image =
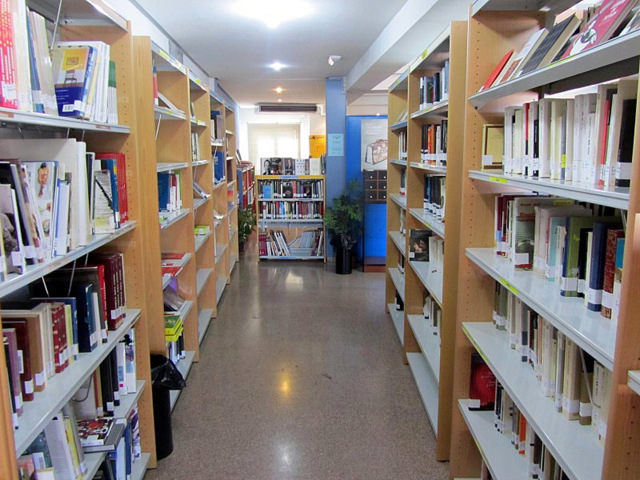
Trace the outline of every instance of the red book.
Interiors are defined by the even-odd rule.
[[[16,328],[3,328],[2,332],[5,344],[7,345],[9,354],[7,360],[7,368],[9,371],[12,384],[13,396],[16,413],[22,416],[23,409],[22,376],[20,372],[20,356]]]
[[[604,0],[592,18],[581,33],[564,53],[561,58],[565,58],[590,49],[610,39],[613,34],[625,19],[638,0]]]
[[[0,40],[1,54],[0,58],[2,62],[0,70],[0,82],[1,87],[0,100],[0,107],[18,109],[17,95],[16,74],[16,62],[14,40],[14,35],[13,20],[11,8],[11,4],[9,0],[0,0]]]
[[[514,52],[513,49],[507,52],[496,66],[480,89],[479,91],[485,90],[491,87],[496,80],[499,75]]]
[[[605,260],[603,282],[603,290],[601,310],[601,315],[606,318],[610,319],[612,316],[612,311],[615,301],[613,295],[613,290],[615,274],[615,264],[617,245],[617,240],[624,237],[624,230],[620,229],[609,229],[607,233],[607,238],[605,250]]]
[[[31,367],[30,344],[28,328],[26,321],[14,321],[6,323],[6,328],[13,329],[15,333],[17,345],[19,362],[19,370],[22,395],[22,399],[26,402],[33,401],[34,397],[35,389],[33,374],[33,370]]]
[[[90,261],[93,265],[101,268],[104,274],[104,279],[105,287],[104,294],[106,306],[105,310],[108,330],[113,331],[117,330],[121,323],[121,319],[119,310],[118,301],[117,283],[118,281],[115,262],[117,260],[110,254],[98,254],[90,255]]]
[[[490,410],[494,409],[495,397],[496,379],[493,373],[479,354],[475,352],[471,356],[471,362],[470,383],[469,398],[477,401],[473,407],[471,401],[469,409],[478,410]]]
[[[62,372],[69,365],[68,358],[70,353],[68,341],[66,333],[66,318],[64,304],[57,302],[51,303],[51,317],[54,333],[54,339],[58,340],[54,344],[54,350],[55,372],[58,373]]]
[[[267,241],[266,237],[266,233],[259,233],[259,255],[262,256],[267,256],[267,248],[266,241]]]

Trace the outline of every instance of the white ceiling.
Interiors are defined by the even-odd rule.
[[[261,22],[237,14],[233,9],[234,0],[184,0],[177,2],[150,0],[137,0],[138,4],[173,38],[188,55],[212,77],[217,77],[223,87],[237,103],[243,106],[263,102],[273,102],[280,98],[285,102],[324,103],[324,78],[346,76],[407,0],[308,0],[315,10],[311,16],[280,25],[277,29],[270,29]],[[267,66],[276,60],[288,66],[278,73]],[[341,55],[342,59],[332,67],[327,62],[329,55]],[[401,66],[390,67],[374,84]],[[277,85],[285,89],[280,96],[273,90]]]

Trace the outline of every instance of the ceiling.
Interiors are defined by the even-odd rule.
[[[306,0],[313,8],[312,15],[285,23],[273,30],[260,21],[245,17],[236,12],[233,7],[236,0],[183,0],[178,3],[153,0],[137,0],[137,2],[209,76],[218,78],[221,85],[239,105],[246,106],[261,102],[275,102],[279,98],[286,102],[324,103],[324,86],[326,77],[346,77],[370,46],[408,0]],[[374,85],[403,65],[388,66],[375,80]],[[287,66],[280,71],[275,71],[267,66],[277,61]],[[332,66],[327,62],[329,55],[341,55],[342,59]],[[280,95],[273,90],[278,86],[285,89]],[[413,58],[407,56],[405,63]]]

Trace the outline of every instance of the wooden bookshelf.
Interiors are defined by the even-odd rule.
[[[449,459],[450,431],[452,408],[453,347],[455,337],[458,258],[456,254],[459,231],[460,202],[459,195],[462,172],[462,144],[458,139],[462,136],[465,98],[463,86],[456,79],[465,78],[467,22],[453,22],[432,43],[418,59],[412,63],[405,78],[391,89],[389,95],[389,119],[398,118],[399,112],[407,112],[407,159],[390,163],[388,178],[388,258],[387,305],[394,303],[396,291],[404,298],[403,339],[405,358],[409,364],[436,437],[436,458],[441,461]],[[412,229],[430,229],[434,235],[445,240],[443,270],[437,273],[429,262],[419,262],[408,259],[409,234]],[[422,128],[428,125],[438,125],[445,118],[448,123],[448,141],[446,145],[446,165],[437,165],[422,159],[421,150]],[[446,61],[449,69],[448,97],[425,107],[420,107],[421,77],[433,75],[444,68]],[[446,176],[446,221],[423,208],[425,183],[429,175]],[[423,316],[425,295],[430,295],[442,309],[442,320],[439,337],[431,330]],[[395,153],[402,128],[397,124],[391,126],[389,151]],[[398,273],[394,267],[401,257],[405,257],[404,289],[402,293]],[[399,233],[400,215],[404,217],[405,235]],[[404,196],[400,192],[400,179],[406,175]]]
[[[107,7],[101,10],[90,8],[89,22],[65,22],[77,15],[76,7],[82,10],[89,6],[87,2],[80,1],[66,7],[59,26],[60,40],[97,40],[109,43],[111,50],[111,58],[116,62],[119,126],[99,124],[45,115],[3,110],[3,126],[8,126],[6,137],[21,137],[20,131],[11,128],[13,123],[36,127],[39,136],[47,137],[40,127],[64,136],[82,138],[87,144],[88,151],[117,151],[126,155],[128,205],[130,222],[114,234],[98,235],[90,239],[89,243],[63,256],[29,268],[24,276],[14,276],[9,280],[0,284],[1,295],[21,298],[25,287],[47,274],[96,250],[123,253],[126,282],[127,318],[120,330],[109,333],[109,341],[90,354],[81,354],[79,359],[63,372],[53,376],[44,391],[37,393],[34,401],[25,404],[20,428],[14,432],[12,426],[4,351],[0,355],[0,461],[0,478],[15,478],[17,470],[16,458],[48,422],[49,418],[75,393],[81,378],[88,376],[115,345],[116,340],[129,328],[136,329],[136,372],[139,382],[138,394],[139,416],[142,445],[145,457],[134,465],[141,477],[148,465],[155,465],[155,443],[150,378],[148,325],[152,316],[146,291],[148,286],[146,264],[152,253],[142,248],[145,231],[144,222],[145,214],[139,179],[144,173],[143,162],[139,161],[137,118],[135,105],[128,101],[134,93],[133,41],[129,22]],[[53,6],[53,2],[40,2],[34,9],[45,15]],[[100,25],[84,26],[97,21]]]
[[[634,390],[638,377],[631,371],[640,369],[640,348],[636,340],[640,332],[636,317],[640,302],[636,293],[640,254],[631,246],[637,243],[635,222],[640,208],[640,171],[637,112],[631,189],[605,189],[582,184],[483,172],[481,166],[482,124],[502,123],[504,106],[522,104],[550,93],[560,93],[638,73],[638,32],[617,38],[570,58],[477,93],[493,68],[509,49],[519,50],[536,30],[554,23],[555,15],[578,2],[561,2],[544,11],[531,10],[529,2],[511,2],[508,11],[494,9],[494,1],[474,3],[469,19],[463,166],[461,201],[460,242],[456,250],[460,260],[457,282],[458,289],[453,396],[455,407],[452,419],[451,477],[478,476],[480,461],[484,461],[495,478],[527,478],[527,460],[513,453],[509,446],[500,447],[507,437],[497,434],[485,412],[470,411],[466,403],[469,393],[471,353],[478,350],[516,405],[570,479],[636,479],[640,474],[640,439],[633,426],[639,421],[640,397]],[[620,312],[616,323],[586,309],[582,302],[560,296],[558,289],[538,280],[531,272],[514,271],[513,265],[495,256],[493,227],[495,194],[510,191],[538,192],[622,210],[627,220]],[[592,428],[569,421],[554,410],[552,402],[540,394],[540,388],[529,367],[514,358],[504,332],[498,331],[491,323],[496,280],[614,374],[605,445],[599,444]]]
[[[236,153],[236,143],[235,130],[236,126],[235,117],[235,111],[229,104],[225,104],[224,112],[225,120],[226,163],[227,179],[227,210],[229,230],[228,234],[229,256],[227,284],[231,283],[231,273],[239,256],[238,229],[238,177]]]

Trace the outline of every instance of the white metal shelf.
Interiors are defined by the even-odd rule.
[[[496,480],[529,480],[527,458],[516,451],[511,442],[511,437],[498,432],[494,424],[495,416],[494,411],[469,410],[468,405],[469,401],[465,399],[458,399],[458,405],[464,419],[473,437],[483,459],[492,476]]]
[[[425,225],[425,226],[433,231],[433,233],[442,238],[445,238],[445,223],[434,215],[428,212],[423,208],[410,208],[410,214],[415,218]]]
[[[586,351],[609,370],[613,370],[613,363],[616,334],[616,324],[609,319],[604,318],[600,313],[589,310],[581,297],[561,297],[558,285],[537,276],[530,271],[517,271],[509,260],[498,256],[492,248],[467,248],[466,253],[468,258],[547,320],[555,327],[574,341],[578,346]]]
[[[435,435],[437,436],[438,430],[438,417],[439,401],[438,388],[426,362],[424,356],[420,353],[407,352],[407,356],[408,362],[419,392],[428,417],[430,421]]]
[[[170,120],[185,120],[186,116],[184,112],[178,110],[174,110],[164,107],[159,106],[155,105],[154,108],[155,119]]]
[[[215,264],[217,265],[220,260],[222,259],[226,249],[228,248],[228,244],[216,244],[215,251],[214,250],[215,256]]]
[[[417,169],[424,170],[431,173],[441,175],[446,175],[447,171],[447,166],[439,166],[421,162],[410,162],[410,166]]]
[[[469,171],[469,178],[486,182],[495,183],[527,190],[554,195],[579,201],[592,203],[624,210],[628,209],[630,188],[621,187],[603,187],[586,185],[558,180],[530,178],[519,175],[511,175],[478,171]]]
[[[185,380],[187,379],[188,375],[193,363],[195,356],[195,351],[185,351],[185,358],[181,358],[176,364],[177,369],[182,375]],[[182,390],[170,390],[170,400],[171,410],[174,409],[181,391]]]
[[[442,307],[443,289],[443,276],[442,272],[433,272],[430,267],[430,262],[426,262],[410,260],[409,263],[411,267],[414,271],[424,286],[430,293],[434,300]]]
[[[168,228],[173,225],[180,220],[184,218],[189,214],[190,210],[188,209],[182,209],[172,212],[159,212],[160,230]]]
[[[211,161],[207,159],[203,159],[199,160],[195,160],[191,162],[192,167],[194,167],[203,166],[208,164],[212,162]]]
[[[185,75],[187,74],[187,68],[180,62],[176,59],[171,56],[154,42],[152,42],[151,49],[155,57],[154,60],[154,66],[159,70],[176,70]]]
[[[116,26],[127,32],[127,20],[123,17],[108,4],[102,0],[66,0],[62,5],[62,9],[60,17],[60,25],[67,25]],[[28,6],[50,20],[55,19],[59,3],[51,0],[29,0]]]
[[[399,194],[392,194],[388,196],[392,201],[398,205],[403,209],[406,210],[406,196]]]
[[[407,120],[394,124],[389,127],[391,131],[395,131],[407,128]]]
[[[528,364],[519,360],[519,354],[510,347],[507,331],[498,331],[493,324],[488,322],[464,322],[462,326],[464,332],[491,369],[500,383],[552,454],[566,474],[571,478],[577,480],[599,480],[602,472],[604,453],[604,448],[598,441],[593,428],[582,426],[576,421],[570,421],[555,409],[555,403],[552,399],[545,397],[533,370]]]
[[[236,255],[232,254],[230,254],[230,260],[229,258],[230,266],[229,271],[232,272],[237,262],[237,258]]]
[[[204,309],[199,312],[198,319],[199,344],[203,340],[213,315],[214,309]]]
[[[406,69],[393,83],[389,88],[389,92],[396,90],[402,91],[406,91],[408,86],[408,81],[409,69]]]
[[[501,99],[511,94],[529,91],[541,86],[559,83],[564,87],[560,91],[593,84],[593,73],[597,71],[609,79],[638,73],[637,62],[638,53],[640,49],[640,31],[636,31],[623,36],[615,38],[580,53],[554,63],[548,66],[523,75],[471,96],[468,100],[477,108],[481,108],[490,101]],[[618,63],[622,68],[617,68]],[[605,77],[598,80],[604,81]]]
[[[199,250],[204,244],[212,235],[212,233],[210,232],[204,235],[195,235],[195,252],[198,252]]]
[[[435,116],[445,116],[448,111],[449,103],[448,99],[441,101],[433,104],[415,112],[410,115],[410,119],[425,118]]]
[[[389,268],[388,270],[395,287],[403,302],[405,301],[405,279],[403,274],[401,274],[398,268]]]
[[[143,391],[146,386],[146,382],[143,380],[136,380],[136,392],[121,396],[121,401],[119,406],[115,407],[114,416],[116,418],[121,418],[126,419],[136,403],[139,399]]]
[[[389,235],[393,242],[399,250],[402,255],[406,257],[406,252],[405,237],[398,231],[389,231]]]
[[[395,165],[403,166],[401,167],[406,167],[408,162],[407,163],[407,159],[392,159],[388,162]]]
[[[7,280],[0,283],[0,296],[5,296],[58,269],[82,257],[124,235],[132,231],[135,226],[135,222],[131,221],[124,225],[119,229],[111,233],[98,235],[93,236],[90,242],[85,246],[80,247],[66,254],[38,264],[27,266],[23,274],[11,274]]]
[[[177,170],[188,168],[188,164],[185,162],[158,162],[156,169],[158,173],[165,172],[171,172]]]
[[[87,469],[85,473],[83,473],[83,478],[91,479],[95,476],[99,469],[102,463],[106,457],[107,452],[96,452],[92,453],[85,453],[84,457],[86,469]]]
[[[221,277],[216,279],[216,304],[219,304],[221,298],[224,291],[226,287],[226,279],[225,277]]]
[[[37,392],[33,401],[24,403],[22,416],[18,417],[20,428],[14,432],[16,454],[20,455],[46,426],[53,415],[63,407],[92,373],[109,354],[110,352],[140,317],[141,311],[128,309],[124,320],[118,330],[108,332],[108,342],[99,344],[91,353],[80,353],[78,360],[74,362],[62,372],[55,375],[48,380],[46,388],[41,392]]]
[[[205,268],[203,269],[198,269],[196,275],[196,288],[197,296],[200,295],[204,287],[209,280],[214,270],[210,268]]]
[[[150,461],[151,455],[143,452],[140,458],[136,459],[132,467],[131,480],[143,480]]]
[[[628,374],[628,381],[627,383],[630,388],[639,395],[640,395],[640,371],[636,370],[634,371],[629,371]]]
[[[419,345],[423,355],[437,384],[439,385],[440,375],[440,348],[438,336],[434,334],[435,330],[431,327],[422,315],[408,315],[408,321]]]
[[[194,211],[195,211],[208,202],[211,198],[212,197],[209,197],[205,198],[200,198],[194,199],[193,203],[193,207]]]
[[[0,122],[21,125],[28,125],[56,129],[70,129],[86,131],[97,131],[107,133],[130,134],[130,127],[122,125],[117,125],[94,122],[67,117],[63,117],[41,113],[26,112],[7,108],[0,108]]]
[[[395,304],[391,303],[387,305],[387,307],[397,334],[400,341],[401,345],[404,345],[404,311],[400,311],[396,310]]]

